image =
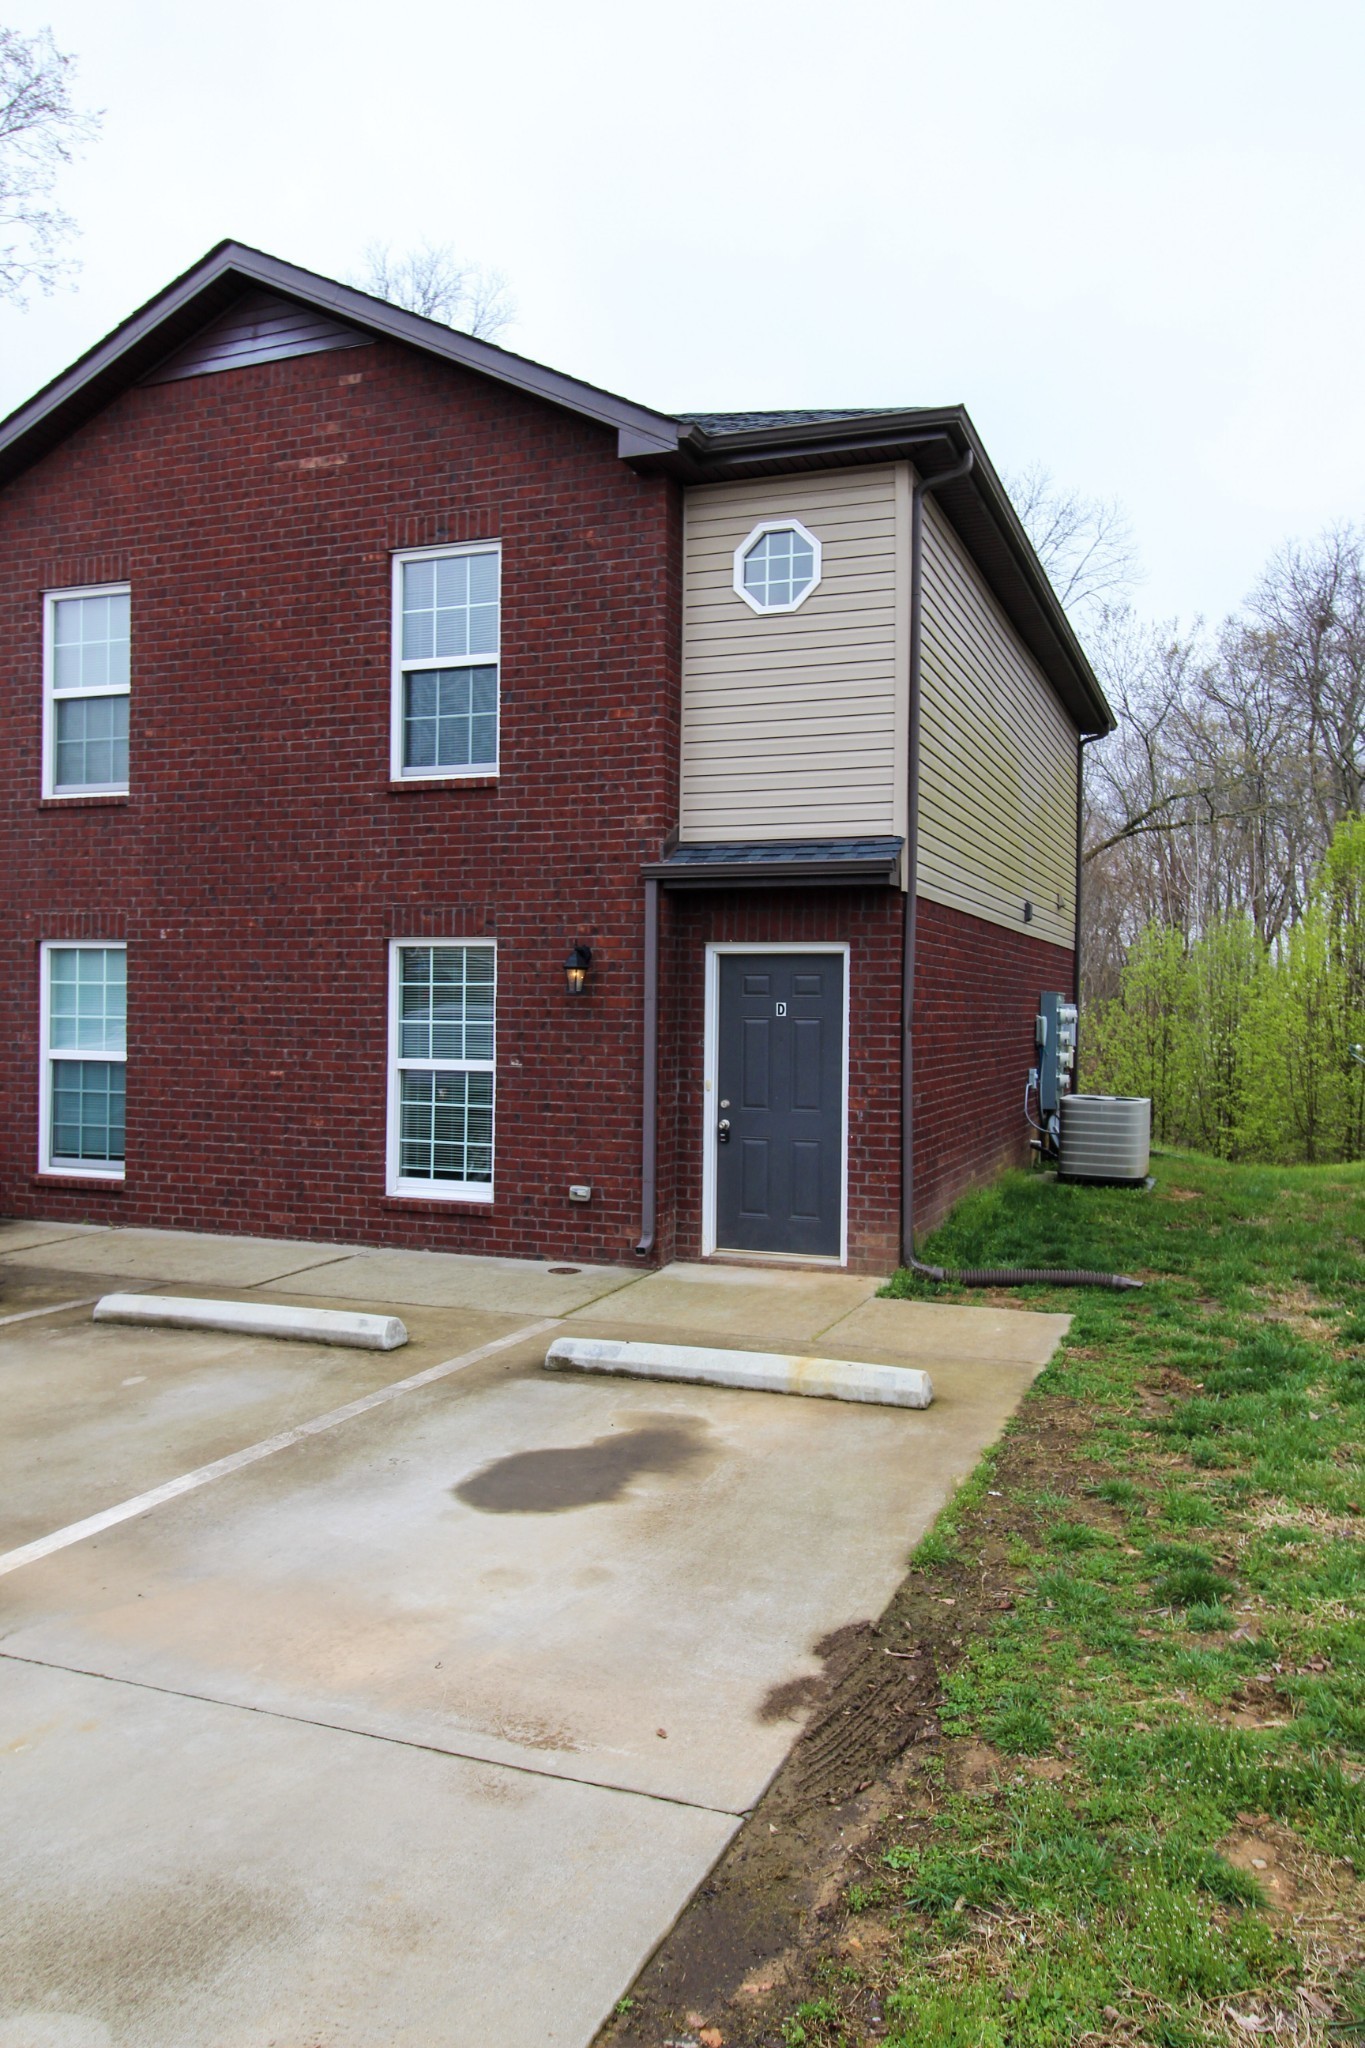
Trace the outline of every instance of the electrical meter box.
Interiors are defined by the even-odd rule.
[[[1077,1006],[1059,992],[1043,992],[1036,1020],[1036,1039],[1039,1109],[1044,1118],[1058,1113],[1061,1097],[1074,1088],[1078,1016]]]

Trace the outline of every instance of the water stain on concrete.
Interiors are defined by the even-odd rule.
[[[178,1878],[124,1882],[89,1899],[30,1890],[0,1893],[0,1915],[6,1928],[4,1994],[9,2013],[58,2013],[71,2030],[55,2040],[81,2048],[100,2040],[103,2026],[120,2042],[136,2040],[139,2016],[182,1999],[193,1987],[220,1974],[241,1951],[265,1948],[287,1937],[297,1916],[294,1901],[278,1892],[187,1868]]]
[[[709,1454],[705,1424],[691,1418],[670,1416],[644,1420],[641,1426],[605,1435],[583,1445],[519,1452],[492,1462],[451,1489],[456,1498],[481,1512],[493,1514],[548,1514],[617,1501],[635,1478],[647,1473],[670,1474],[681,1472]]]

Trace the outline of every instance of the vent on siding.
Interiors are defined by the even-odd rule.
[[[142,380],[149,385],[246,367],[298,355],[370,345],[371,337],[317,312],[266,293],[250,293]]]

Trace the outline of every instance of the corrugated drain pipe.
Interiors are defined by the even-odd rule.
[[[1139,1288],[1144,1283],[1126,1275],[1075,1269],[985,1268],[952,1270],[926,1264],[916,1254],[914,1235],[913,1015],[916,965],[921,706],[923,497],[970,474],[975,462],[970,449],[960,463],[936,476],[917,478],[912,491],[909,662],[908,805],[907,813],[902,1004],[902,1129],[901,1260],[904,1267],[923,1278],[968,1287],[1004,1287],[1034,1284],[1099,1287],[1118,1291]],[[1079,782],[1081,755],[1078,747],[1078,845],[1077,892],[1079,907]]]

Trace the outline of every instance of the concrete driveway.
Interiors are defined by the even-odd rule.
[[[916,1540],[1012,1411],[1066,1319],[876,1302],[874,1282],[834,1273],[683,1267],[656,1274],[171,1234],[11,1223],[0,1232],[0,2048],[530,2048],[586,2042],[752,1807],[799,1732],[790,1682],[820,1672],[819,1641],[886,1604]],[[927,1413],[543,1373],[545,1345],[562,1328],[929,1365],[939,1398]],[[89,1323],[89,1296],[130,1281],[141,1287],[395,1310],[414,1340],[396,1355]]]

